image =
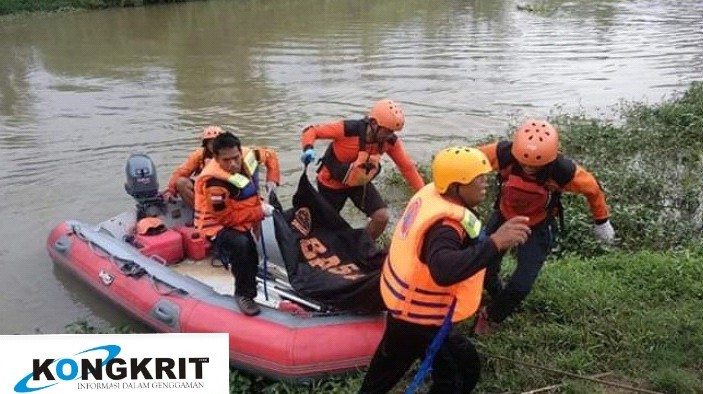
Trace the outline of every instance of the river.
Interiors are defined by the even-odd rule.
[[[419,0],[361,0],[213,1],[126,9],[0,18],[0,288],[4,288],[0,303],[0,333],[63,333],[65,325],[82,318],[102,329],[129,321],[125,315],[52,266],[44,248],[49,229],[68,217],[94,223],[134,206],[123,190],[125,160],[131,152],[147,152],[157,164],[162,185],[176,165],[196,146],[198,132],[209,123],[221,124],[237,132],[247,144],[269,145],[279,151],[285,180],[283,196],[290,196],[300,169],[298,136],[304,125],[342,118],[363,116],[373,101],[388,96],[403,104],[408,119],[401,138],[416,161],[427,161],[437,148],[491,134],[504,135],[509,125],[527,116],[547,116],[559,110],[606,117],[619,99],[657,102],[703,77],[703,2],[696,0],[543,0],[534,12],[522,10],[514,0],[433,1]]]

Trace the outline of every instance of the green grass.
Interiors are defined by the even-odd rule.
[[[497,335],[479,342],[483,352],[586,375],[608,372],[615,372],[621,382],[637,382],[664,392],[700,392],[703,388],[703,310],[703,256],[683,253],[660,253],[643,251],[635,253],[616,253],[591,259],[567,258],[547,265],[522,310],[506,322]],[[481,387],[487,392],[528,389],[551,384],[560,377],[519,368],[504,361],[488,359]],[[666,389],[666,385],[679,388],[672,390]]]
[[[167,3],[184,1],[186,0],[0,0],[0,15],[25,13],[32,12],[46,12],[63,11],[83,9],[100,9],[114,7],[127,7],[140,6],[159,3]]]

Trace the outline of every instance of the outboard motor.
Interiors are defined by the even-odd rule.
[[[147,154],[131,154],[126,165],[126,177],[125,188],[126,192],[136,200],[138,209],[137,220],[147,216],[157,216],[164,210],[165,206],[163,199],[159,192],[159,188],[155,166]]]

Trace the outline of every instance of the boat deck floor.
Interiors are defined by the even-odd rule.
[[[205,259],[197,260],[186,259],[175,265],[172,268],[179,273],[197,280],[213,288],[217,293],[232,296],[234,293],[234,277],[228,270],[224,268],[217,262],[213,264],[210,257],[206,257]]]
[[[214,260],[209,256],[201,260],[197,260],[185,259],[172,267],[176,272],[199,281],[209,286],[216,292],[223,295],[234,296],[235,282],[233,274],[222,266],[218,260]],[[290,286],[287,281],[285,269],[275,264],[267,264],[269,275],[276,283],[269,283],[268,288],[273,290],[278,289],[284,290],[285,294],[282,294],[270,291],[265,293],[263,289],[263,282],[259,277],[257,281],[258,292],[255,301],[260,304],[270,306],[275,308],[282,299],[291,299],[290,295],[296,295]],[[269,295],[268,299],[265,298],[265,294]]]

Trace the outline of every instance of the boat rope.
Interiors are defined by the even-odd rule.
[[[410,385],[403,394],[414,394],[422,383],[427,374],[431,371],[433,362],[436,355],[442,345],[452,326],[452,320],[457,300],[455,297],[441,326],[433,338],[426,352],[426,354],[413,380]]]
[[[534,394],[554,391],[556,389],[567,387],[567,383],[559,383],[527,391],[522,392],[521,394]],[[614,374],[611,372],[602,373],[593,375],[588,376],[594,378],[600,378]]]
[[[172,285],[158,278],[136,262],[132,260],[120,258],[115,256],[87,237],[82,233],[76,224],[70,227],[72,232],[78,238],[86,243],[92,253],[99,257],[105,258],[118,268],[124,275],[128,277],[139,278],[144,275],[146,275],[156,293],[162,296],[169,296],[175,294],[188,295],[189,293],[183,289]],[[162,291],[160,284],[170,287],[168,291]],[[153,255],[151,258],[163,264],[163,262],[153,258]]]
[[[264,231],[265,230],[261,229],[260,240],[262,249],[263,259],[263,272],[264,270],[263,279],[263,284],[265,300],[267,301],[269,300],[268,291],[267,281],[268,275],[268,268],[267,264],[268,260],[268,257],[266,249],[266,244],[264,236]]]
[[[607,381],[594,377],[582,375],[570,372],[521,361],[498,355],[481,352],[480,354],[488,358],[506,361],[530,368],[537,369],[558,374],[572,378],[584,380],[608,386],[616,387],[622,389],[634,392],[648,394],[663,394],[663,393],[635,387],[619,383]]]
[[[147,276],[149,279],[153,289],[161,296],[169,296],[175,294],[180,294],[187,295],[188,293],[184,290],[180,288],[174,286],[159,279],[155,276],[147,272]],[[163,284],[170,289],[166,291],[162,291],[159,287],[159,284]]]

